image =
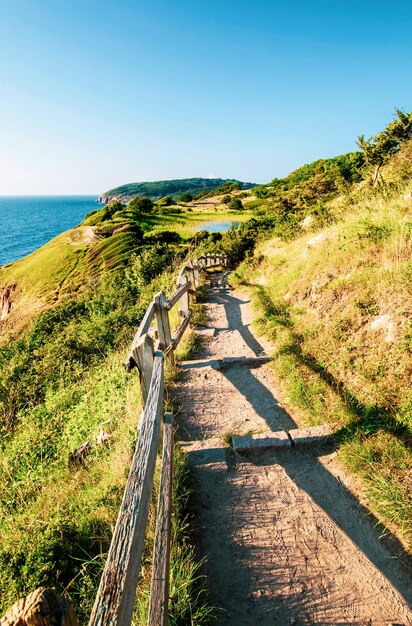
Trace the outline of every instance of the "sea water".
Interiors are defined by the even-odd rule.
[[[62,232],[77,225],[83,220],[87,213],[100,207],[96,202],[97,196],[84,195],[78,196],[0,196],[0,266],[19,259],[37,249]]]

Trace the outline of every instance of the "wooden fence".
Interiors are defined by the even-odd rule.
[[[200,270],[216,266],[226,267],[229,263],[225,255],[207,254],[186,263],[178,275],[176,291],[168,298],[163,292],[159,292],[148,307],[132,343],[125,365],[127,370],[138,367],[144,408],[141,416],[138,437],[128,479],[104,570],[88,626],[129,626],[131,622],[144,542],[161,426],[163,421],[163,451],[156,526],[148,624],[150,626],[165,626],[168,621],[168,610],[171,512],[173,464],[173,419],[170,413],[163,414],[164,378],[164,357],[173,358],[173,353],[188,325],[191,317],[190,298],[194,298],[200,282]],[[169,311],[178,303],[181,322],[171,335]],[[156,328],[151,327],[156,321]]]

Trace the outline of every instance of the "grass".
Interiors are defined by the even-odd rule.
[[[0,286],[13,286],[11,313],[2,324],[2,332],[16,335],[27,330],[30,323],[38,314],[68,297],[76,296],[97,283],[102,276],[121,267],[127,266],[135,254],[141,251],[144,241],[138,244],[132,232],[117,232],[108,237],[91,237],[93,228],[98,224],[99,211],[85,219],[83,224],[58,236],[33,253],[18,261],[0,269]],[[155,234],[166,231],[175,231],[185,240],[191,239],[202,226],[211,221],[246,221],[251,215],[246,211],[239,213],[229,212],[226,208],[213,211],[198,210],[179,214],[157,215],[142,215],[139,224],[145,233]],[[176,253],[186,254],[187,243],[176,247]],[[127,223],[129,218],[125,215],[119,217],[119,225]],[[103,221],[103,225],[111,223]]]
[[[139,412],[140,394],[136,377],[128,378],[122,367],[118,354],[114,354],[85,376],[84,380],[47,397],[44,404],[26,413],[14,435],[3,447],[0,457],[2,476],[0,491],[1,524],[0,529],[0,560],[2,572],[0,614],[17,599],[41,585],[52,586],[67,593],[74,604],[80,621],[85,621],[89,614],[111,536],[111,532],[120,504],[135,436],[136,411]],[[92,441],[94,447],[85,467],[77,469],[68,466],[68,454],[86,440]],[[97,446],[96,437],[101,426],[111,437],[109,446]]]
[[[175,278],[173,272],[166,270],[137,294],[134,274],[131,268],[103,281],[99,288],[82,297],[59,304],[37,319],[31,331],[26,337],[1,347],[0,399],[3,435],[0,450],[0,563],[2,573],[0,584],[0,615],[18,599],[40,586],[50,586],[67,594],[74,606],[80,623],[87,622],[93,604],[123,494],[136,439],[136,426],[140,410],[140,387],[136,373],[126,374],[123,364],[130,342],[146,307],[155,292],[162,289],[171,294]],[[176,461],[173,530],[171,624],[209,624],[212,614],[190,540],[186,504],[188,496],[183,459],[177,456]],[[147,612],[147,592],[150,576],[151,551],[154,533],[156,488],[153,495],[141,582],[136,611]],[[77,468],[68,463],[69,453],[88,440],[93,446],[84,466]],[[193,349],[193,334],[188,334],[180,348],[182,354]],[[97,436],[101,429],[108,435],[107,445],[97,445]]]
[[[191,518],[191,478],[185,455],[176,448],[174,452],[174,462],[171,541],[169,602],[169,624],[177,626],[208,626],[215,623],[215,608],[210,604],[204,576],[200,570],[202,562],[197,559],[191,540],[191,534],[193,522]],[[139,584],[135,609],[134,622],[140,624],[147,622],[149,602],[150,583],[155,522],[156,500],[159,481],[160,467],[158,462],[155,480],[155,485],[149,517],[148,531],[142,563],[143,577]]]
[[[242,222],[250,219],[251,213],[248,211],[237,212],[229,211],[226,209],[206,210],[199,210],[177,214],[145,216],[142,220],[141,225],[143,229],[155,233],[170,230],[177,232],[184,240],[193,237],[198,230],[202,230],[202,226],[209,222],[227,222],[231,221]]]
[[[232,448],[233,448],[233,436],[237,433],[229,432],[225,432],[221,437],[222,440],[227,447]]]
[[[412,214],[410,205],[397,192],[389,197],[363,191],[354,197],[334,201],[336,221],[322,230],[324,240],[310,247],[308,243],[320,230],[305,234],[290,242],[271,239],[258,246],[253,257],[238,268],[233,280],[251,290],[258,313],[260,330],[273,340],[276,347],[274,369],[290,411],[306,424],[314,425],[328,422],[334,425],[339,439],[339,459],[358,476],[373,512],[400,537],[408,550],[412,551],[411,481],[412,469],[412,406],[409,388],[411,373],[412,338],[410,313],[412,240],[411,236]],[[374,321],[383,319],[374,330]]]

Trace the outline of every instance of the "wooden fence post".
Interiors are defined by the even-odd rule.
[[[194,284],[194,288],[197,289],[200,283],[200,279],[199,262],[196,258],[193,262],[193,270]]]
[[[171,341],[171,335],[169,317],[168,311],[165,305],[166,303],[166,295],[161,291],[155,295],[154,299],[155,305],[155,309],[159,338],[159,349],[163,351],[170,347]],[[174,362],[174,356],[173,351],[169,351],[169,357],[173,364]]]
[[[150,595],[148,626],[167,626],[168,618],[169,583],[170,561],[170,546],[171,524],[173,465],[173,418],[171,413],[165,413],[164,420],[162,464],[159,492],[157,518],[153,556],[153,564]]]
[[[194,303],[196,300],[196,290],[194,272],[193,265],[190,259],[186,265],[186,274],[188,278],[190,286],[189,289],[189,302],[191,299]]]
[[[189,295],[188,291],[182,295],[180,302],[180,315],[185,318],[189,313]],[[178,287],[187,283],[189,279],[185,273],[181,272],[179,275],[177,282]]]
[[[143,402],[143,406],[145,406],[150,387],[153,369],[154,353],[153,339],[149,334],[145,334],[139,339],[132,352],[133,358],[138,367],[140,379]]]
[[[163,357],[162,352],[156,352],[154,357],[153,376],[143,418],[142,428],[139,433],[121,506],[119,512],[110,547],[89,623],[89,626],[126,626],[131,623],[137,583],[140,573],[140,565],[144,542],[157,453],[159,433],[163,411],[164,380]]]

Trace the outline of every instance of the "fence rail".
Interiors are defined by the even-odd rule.
[[[127,372],[137,367],[139,372],[144,409],[141,416],[138,437],[128,479],[104,570],[88,626],[130,626],[133,610],[144,542],[160,432],[163,425],[163,452],[154,547],[148,626],[166,626],[168,619],[171,511],[173,466],[173,419],[170,413],[163,414],[164,376],[164,358],[174,359],[173,353],[190,322],[191,315],[190,300],[194,298],[200,283],[200,270],[217,266],[228,267],[228,260],[225,255],[207,254],[186,263],[179,273],[176,284],[176,290],[168,299],[163,291],[158,293],[148,307],[134,338],[125,362]],[[169,312],[176,304],[180,304],[179,311],[182,321],[171,335]]]
[[[144,544],[160,433],[163,427],[162,462],[155,533],[148,626],[167,626],[168,617],[173,461],[173,419],[170,413],[164,413],[163,407],[164,389],[164,361],[166,357],[173,360],[173,355],[190,321],[191,315],[190,303],[200,286],[200,270],[217,266],[228,267],[228,260],[225,255],[207,254],[186,263],[179,273],[175,291],[168,299],[163,292],[158,292],[148,307],[138,329],[125,362],[127,372],[137,366],[139,372],[143,407],[140,418],[138,436],[124,493],[103,573],[89,622],[89,626],[130,626],[133,612]],[[3,618],[9,624],[19,624],[26,621],[22,616],[28,605],[37,617],[46,615],[65,626],[77,626],[76,616],[66,600],[50,589],[40,588],[15,604]],[[169,312],[179,303],[181,322],[171,335]]]

